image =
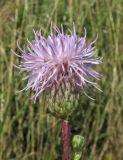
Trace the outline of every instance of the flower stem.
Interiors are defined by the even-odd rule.
[[[70,126],[69,122],[66,120],[65,119],[62,123],[62,131],[63,145],[63,160],[70,160],[70,134],[71,136]]]

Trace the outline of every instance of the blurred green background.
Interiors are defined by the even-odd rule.
[[[72,126],[72,134],[79,134],[85,137],[86,143],[82,150],[82,160],[123,160],[123,77],[123,28],[123,0],[0,0],[0,102],[0,160],[58,160],[62,159],[61,137],[61,121],[46,113],[45,101],[38,99],[35,105],[29,98],[33,93],[29,91],[16,94],[17,91],[23,88],[27,83],[21,79],[25,74],[19,73],[17,69],[13,67],[13,64],[19,65],[20,59],[13,54],[12,53],[11,49],[20,54],[16,44],[18,40],[21,47],[26,46],[27,42],[27,37],[30,41],[34,36],[32,30],[42,30],[42,33],[46,36],[50,31],[50,26],[51,22],[58,26],[62,23],[66,32],[68,32],[67,28],[72,26],[73,21],[75,24],[78,35],[83,35],[85,26],[87,32],[87,41],[89,42],[95,38],[98,33],[99,37],[96,44],[98,55],[103,57],[103,64],[96,66],[96,70],[103,74],[103,78],[99,83],[103,91],[103,94],[91,88],[88,93],[96,98],[96,100],[92,101],[82,94],[79,102],[78,109],[71,122]]]

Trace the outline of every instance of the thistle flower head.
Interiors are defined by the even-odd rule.
[[[83,87],[88,85],[89,84],[93,85],[93,86],[97,87],[95,82],[91,81],[92,78],[98,79],[96,80],[100,79],[100,74],[93,69],[92,70],[92,65],[101,63],[101,59],[99,57],[95,58],[94,59],[95,49],[94,45],[95,41],[91,42],[88,46],[86,43],[86,30],[84,37],[80,37],[76,35],[75,27],[73,27],[73,31],[71,31],[71,34],[65,34],[62,27],[60,31],[56,26],[55,30],[58,32],[55,34],[51,33],[46,39],[41,33],[42,32],[35,32],[34,30],[35,38],[35,39],[30,42],[28,41],[27,51],[21,49],[18,44],[18,47],[22,53],[21,56],[20,56],[23,60],[22,64],[19,65],[20,70],[28,72],[28,76],[26,77],[28,80],[27,86],[22,90],[32,89],[35,92],[34,97],[35,99],[44,91],[48,90],[50,92],[54,87],[56,90],[60,88],[58,87],[64,86],[65,89],[69,83],[70,88],[76,88],[78,87],[83,89]]]

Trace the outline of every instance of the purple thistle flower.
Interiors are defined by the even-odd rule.
[[[95,41],[91,42],[87,47],[86,42],[86,32],[85,30],[85,35],[84,37],[80,37],[76,35],[75,27],[73,27],[73,33],[72,31],[70,35],[64,33],[63,29],[61,26],[61,31],[57,28],[54,29],[57,31],[57,34],[52,34],[52,33],[46,38],[42,36],[40,32],[35,32],[34,30],[35,38],[32,42],[28,41],[27,52],[26,51],[21,49],[18,44],[19,51],[20,50],[22,54],[21,56],[20,56],[23,60],[22,64],[18,67],[21,71],[25,71],[28,72],[28,76],[24,79],[28,79],[28,81],[27,86],[22,90],[26,90],[31,88],[35,93],[34,97],[35,99],[44,91],[54,88],[57,90],[60,86],[64,86],[66,88],[67,84],[73,88],[77,88],[79,87],[83,89],[84,86],[88,86],[88,84],[90,84],[97,88],[97,84],[89,79],[94,78],[98,80],[100,79],[100,74],[94,70],[92,69],[92,65],[101,63],[101,58],[98,57],[94,59],[95,49],[94,45]]]

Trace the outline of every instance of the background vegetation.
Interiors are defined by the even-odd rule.
[[[13,68],[13,64],[19,64],[20,59],[11,53],[11,49],[19,54],[16,43],[18,40],[21,47],[26,45],[26,39],[33,39],[33,28],[37,30],[41,29],[45,36],[50,32],[50,25],[51,21],[58,26],[62,23],[67,33],[67,28],[72,26],[72,22],[74,21],[79,35],[83,34],[83,28],[86,27],[87,31],[87,36],[88,42],[95,38],[98,32],[99,37],[96,46],[97,44],[98,55],[103,57],[103,64],[95,68],[102,73],[103,77],[99,84],[103,90],[103,94],[92,89],[87,92],[96,98],[95,102],[90,100],[84,95],[81,95],[79,102],[78,110],[71,122],[72,126],[72,134],[79,134],[85,136],[86,142],[82,152],[82,160],[123,160],[123,79],[123,44],[123,0],[0,0],[0,99],[1,103],[0,110],[0,160],[60,160],[62,151],[60,146],[61,142],[60,136],[61,134],[61,122],[48,114],[46,112],[45,102],[40,99],[34,105],[30,99],[29,99],[32,93],[29,91],[16,94],[16,91],[22,89],[26,84],[26,82],[21,80],[23,76],[17,69]]]

